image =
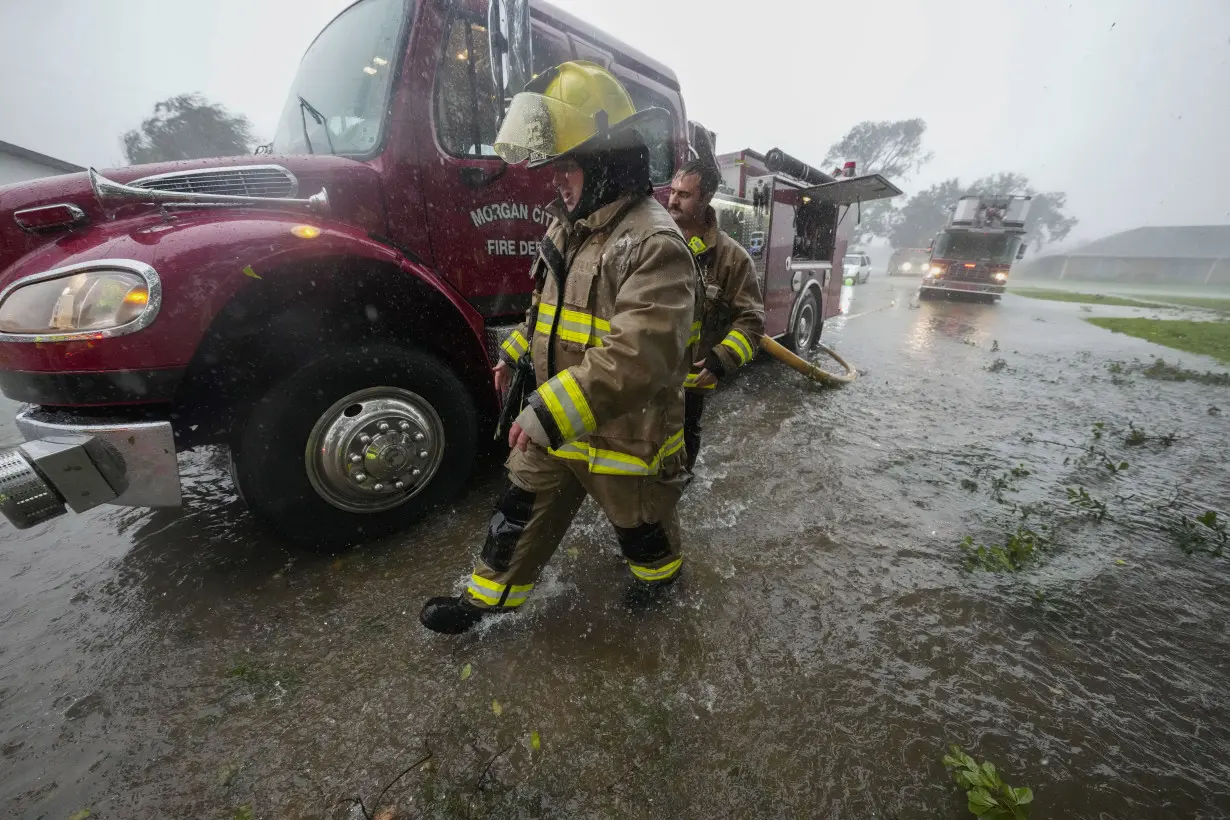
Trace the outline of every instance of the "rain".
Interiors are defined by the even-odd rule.
[[[1180,11],[1143,0],[1003,4],[885,0],[867,5],[532,0],[522,34],[514,0],[220,0],[205,6],[134,0],[0,6],[0,814],[23,818],[181,817],[405,820],[408,817],[1230,818],[1230,6],[1194,0]],[[634,333],[579,281],[622,278],[627,301],[640,246],[626,234],[571,271],[558,308],[530,300],[550,275],[566,163],[533,168],[544,141],[564,139],[568,128],[538,120],[518,129],[516,93],[543,88],[564,60],[591,60],[622,84],[654,195],[664,207],[688,161],[712,162],[712,225],[744,260],[763,302],[764,341],[728,336],[717,389],[706,392],[699,458],[676,476],[680,446],[603,437],[607,419],[504,402],[491,367],[555,354],[607,368]],[[558,462],[593,474],[631,464],[642,509],[653,509],[655,480],[677,479],[682,567],[639,564],[595,496],[581,506],[528,592],[512,580],[470,630],[446,636],[423,627],[433,595],[480,602],[493,544],[514,528],[506,466],[520,418],[555,419],[541,434]],[[697,260],[690,293],[717,290],[684,216],[656,205],[680,258]],[[683,388],[669,387],[614,420],[682,419]],[[647,347],[620,375],[626,393],[660,363]]]

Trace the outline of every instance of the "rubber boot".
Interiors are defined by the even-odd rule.
[[[631,610],[641,610],[655,607],[665,602],[666,595],[679,576],[677,575],[668,580],[656,582],[633,581],[625,591],[623,598],[624,607]]]
[[[469,604],[459,597],[434,597],[427,601],[420,614],[420,620],[423,626],[437,633],[454,635],[463,633],[478,624],[485,611]]]

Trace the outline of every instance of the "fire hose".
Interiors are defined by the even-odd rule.
[[[797,355],[769,337],[761,337],[761,347],[775,358],[814,381],[826,384],[841,385],[853,382],[857,377],[857,370],[835,351],[822,344],[817,343],[817,348],[823,353],[833,359],[844,368],[845,373],[841,374],[830,373]]]

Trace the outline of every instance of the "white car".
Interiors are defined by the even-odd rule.
[[[855,284],[865,283],[870,278],[870,259],[865,253],[853,252],[846,254],[843,258],[843,279],[852,279]]]

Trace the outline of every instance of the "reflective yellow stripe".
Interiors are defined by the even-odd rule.
[[[570,418],[554,392],[550,381],[537,390],[556,423],[557,427],[564,439],[571,439],[579,435],[574,429]]]
[[[596,429],[597,425],[591,409],[581,389],[570,371],[564,370],[539,388],[537,392],[552,415],[564,441],[571,440]]]
[[[598,427],[589,404],[574,377],[568,370],[564,370],[555,377],[564,388],[572,402],[580,414],[584,427],[584,432],[591,432]]]
[[[514,362],[517,362],[528,348],[528,343],[524,336],[518,331],[514,330],[506,340],[501,344],[501,349],[505,351]]]
[[[596,474],[650,476],[658,473],[663,460],[681,450],[685,444],[682,429],[669,437],[650,463],[625,453],[593,447],[585,442],[571,442],[559,448],[548,449],[550,454],[563,459],[585,461],[589,463],[589,472]]]
[[[505,606],[510,608],[519,606],[527,600],[529,595],[533,588],[533,584],[525,585],[514,585],[510,587],[508,596],[505,600]]]
[[[684,443],[684,434],[682,429],[666,440],[663,447],[655,457],[653,465],[655,474],[662,460],[682,450]]]
[[[602,338],[610,332],[610,322],[588,313],[564,308],[560,313],[559,322],[555,323],[556,306],[540,304],[535,331],[549,337],[554,326],[557,336],[564,340],[595,346],[602,346]]]
[[[684,388],[714,389],[718,383],[714,382],[703,386],[696,384],[700,373],[690,373],[685,379]]]
[[[563,340],[591,346],[600,347],[602,343],[601,339],[588,332],[578,332],[561,325],[556,328],[556,336]],[[551,331],[551,325],[540,321],[536,328],[538,332],[544,335],[549,335]]]
[[[691,326],[690,336],[687,343],[689,345],[695,344],[700,341],[701,329],[701,321],[694,321]]]
[[[485,603],[493,606],[498,605],[500,596],[492,596],[478,591],[472,586],[467,589],[468,594],[472,597]]]
[[[472,586],[477,586],[496,593],[502,593],[506,585],[482,577],[476,574],[472,574],[470,582]]]
[[[728,338],[721,341],[721,346],[725,347],[732,351],[735,355],[737,363],[741,365],[746,363],[743,352],[737,344]]]
[[[609,321],[590,314],[577,314],[575,315],[582,316],[592,319],[593,325],[598,331],[605,333],[609,333],[611,328]],[[570,314],[575,313],[566,309],[564,313],[564,318],[569,318]]]
[[[472,574],[467,590],[472,597],[489,605],[494,606],[499,605],[501,597],[504,597],[504,591],[508,588],[508,594],[504,601],[504,607],[516,607],[525,602],[533,588],[533,584],[507,586],[482,577],[476,574]]]
[[[588,445],[580,442],[570,442],[557,449],[553,449],[549,448],[549,453],[557,457],[569,460],[573,460],[588,461],[590,456],[590,449]]]
[[[629,567],[635,577],[641,580],[649,582],[667,580],[676,574],[682,565],[682,558],[680,558],[662,567],[654,569],[636,565],[629,563]]]
[[[472,574],[467,590],[472,597],[489,605],[498,605],[504,590],[506,586],[481,577],[476,574]]]
[[[728,333],[726,338],[734,342],[740,347],[743,352],[744,363],[751,360],[754,355],[754,351],[750,342],[746,335],[737,329],[733,329]]]

